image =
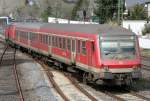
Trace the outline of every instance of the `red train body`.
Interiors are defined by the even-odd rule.
[[[42,54],[48,57],[56,60],[68,65],[72,65],[76,68],[81,70],[85,73],[84,77],[93,80],[98,80],[118,82],[125,83],[132,80],[132,79],[136,79],[141,78],[140,63],[141,65],[138,40],[137,36],[133,33],[127,30],[120,27],[115,27],[107,25],[82,25],[62,24],[58,24],[36,23],[14,23],[7,28],[5,34],[6,40],[12,43],[25,48],[29,50],[37,53]]]

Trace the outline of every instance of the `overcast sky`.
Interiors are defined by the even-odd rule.
[[[150,3],[150,0],[126,0],[127,4],[127,6],[131,6],[137,3],[141,3],[148,2],[149,1]]]

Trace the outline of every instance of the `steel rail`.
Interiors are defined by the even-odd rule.
[[[118,101],[126,101],[126,100],[120,97],[116,96],[117,95],[110,93],[112,92],[106,91],[102,91],[102,92],[111,97],[117,100]]]
[[[71,75],[71,74],[64,73],[65,76],[70,80],[73,85],[85,95],[92,101],[99,101],[94,97],[88,92],[80,86],[77,82]]]
[[[148,56],[141,56],[141,58],[146,60],[150,59],[150,57]]]
[[[127,91],[132,95],[137,97],[146,101],[150,101],[150,98],[148,98],[142,95],[137,93],[133,90],[125,89]]]
[[[24,99],[21,87],[18,74],[16,67],[16,49],[14,50],[13,63],[13,72],[15,77],[16,85],[17,88],[19,93],[20,101],[24,101]],[[9,46],[8,44],[5,48],[5,50],[4,50],[0,60],[0,67],[3,59],[3,55],[4,56],[6,52],[9,47]],[[2,43],[6,45],[5,43],[0,41]]]
[[[65,101],[71,101],[69,99],[63,92],[53,78],[54,76],[52,72],[51,71],[48,66],[43,63],[39,61],[37,61],[38,63],[42,65],[42,66],[45,70],[47,75],[48,75],[50,81],[55,89],[59,94]]]
[[[9,46],[7,45],[4,50],[0,59],[0,66],[1,68],[2,61],[7,49],[8,49]]]
[[[145,66],[140,69],[142,69],[150,71],[150,66],[149,65],[142,64],[140,65]]]
[[[14,77],[15,75],[16,86],[18,90],[20,98],[20,101],[26,101],[24,99],[23,92],[21,88],[21,86],[18,74],[16,64],[16,50],[15,48],[14,55],[14,59],[13,57],[14,62],[13,69]]]

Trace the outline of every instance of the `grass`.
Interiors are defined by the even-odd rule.
[[[143,49],[141,52],[142,57],[143,56],[150,57],[150,49]]]

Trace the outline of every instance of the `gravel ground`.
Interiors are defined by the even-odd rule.
[[[25,101],[58,101],[56,100],[62,101],[62,99],[56,92],[53,88],[47,77],[45,72],[40,65],[35,62],[34,61],[23,54],[19,52],[18,57],[23,57],[20,59],[23,59],[23,63],[20,62],[21,60],[17,61],[17,68],[19,72],[19,76],[21,80],[21,84],[23,92],[24,98],[25,96]]]
[[[93,88],[87,85],[83,84],[80,83],[81,88],[82,87],[93,96],[99,101],[116,101],[116,100],[101,92],[100,91]]]
[[[54,89],[49,81],[48,77],[47,77],[45,72],[40,65],[35,62],[31,59],[25,55],[17,51],[16,58],[17,65],[17,69],[19,74],[20,81],[22,90],[23,90],[23,95],[25,99],[25,101],[63,101],[63,100]],[[13,63],[13,51],[12,53],[9,49],[4,57],[4,59],[3,63],[0,67],[0,101],[19,101],[19,95],[18,91],[16,87],[16,82],[14,77],[12,65]],[[0,46],[0,57],[2,53],[4,48],[4,47],[1,43]]]
[[[148,98],[150,98],[150,71],[142,69],[142,79],[139,81],[134,85],[135,87],[138,91],[138,93]],[[150,65],[149,61],[141,61],[145,64]],[[146,68],[147,68],[147,67],[146,66]]]
[[[13,62],[12,63],[13,57],[12,58],[13,54],[13,50],[12,53],[10,50],[8,55],[7,53],[7,56],[4,55],[4,61],[3,61],[1,66],[0,67],[0,101],[19,101],[19,98],[16,86],[16,84],[13,72],[12,66]],[[1,57],[4,47],[1,43],[0,46],[0,57]]]
[[[60,88],[65,94],[66,96],[67,94],[67,98],[68,96],[71,101],[90,101],[90,99],[77,89],[65,76],[61,73],[55,71],[51,72],[53,73],[55,82],[57,83]]]

